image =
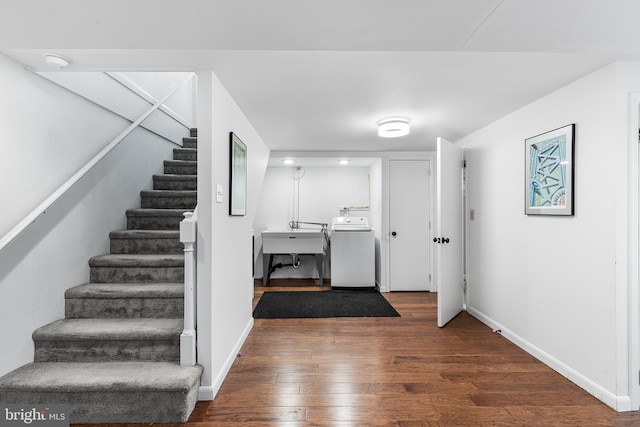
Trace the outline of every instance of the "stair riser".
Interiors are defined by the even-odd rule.
[[[182,254],[185,248],[179,239],[137,239],[111,239],[110,250],[110,254]]]
[[[141,195],[141,208],[146,209],[180,209],[193,210],[197,203],[197,199],[195,196],[191,197],[190,196],[174,197],[157,196],[146,193]]]
[[[131,361],[176,362],[180,360],[179,341],[179,335],[171,339],[139,340],[99,340],[95,339],[71,340],[58,339],[54,341],[48,341],[34,340],[35,348],[34,362],[89,362],[93,363],[104,362]]]
[[[154,176],[153,185],[153,190],[161,190],[184,191],[192,191],[197,190],[197,179],[196,177],[185,179],[173,179],[160,176]]]
[[[142,424],[167,423],[185,423],[193,410],[197,401],[198,384],[194,383],[189,390],[123,391],[115,387],[111,390],[72,392],[30,392],[26,391],[0,392],[0,401],[6,404],[23,404],[27,402],[45,402],[49,404],[70,404],[69,422],[75,424],[115,424],[138,423]]]
[[[198,129],[196,128],[191,128],[190,131],[190,137],[195,138],[197,138],[198,134]]]
[[[191,161],[197,161],[197,152],[189,151],[174,150],[173,158],[174,160]]]
[[[141,230],[178,230],[180,226],[180,222],[185,218],[181,215],[177,216],[160,216],[156,217],[152,216],[128,216],[127,221],[127,229],[132,230],[138,229]]]
[[[100,267],[90,267],[90,281],[94,283],[165,283],[179,283],[184,281],[184,267]]]
[[[177,163],[165,162],[164,167],[164,174],[191,175],[197,175],[197,165],[193,164],[183,164]]]
[[[183,148],[196,149],[197,149],[197,141],[186,141],[188,142],[183,142]]]
[[[99,318],[103,319],[122,318],[183,318],[183,307],[184,303],[182,298],[134,298],[108,299],[74,298],[65,300],[65,318]]]

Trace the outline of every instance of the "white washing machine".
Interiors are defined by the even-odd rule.
[[[332,219],[331,234],[331,287],[355,288],[375,287],[375,238],[374,231],[369,225],[366,217],[336,217]]]

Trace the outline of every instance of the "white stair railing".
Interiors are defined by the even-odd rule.
[[[197,205],[193,212],[188,212],[184,213],[184,218],[180,224],[180,240],[184,245],[184,253],[185,257],[184,268],[184,324],[183,331],[180,338],[180,364],[184,366],[192,366],[196,364],[196,312],[195,308],[196,298],[196,252],[195,248],[197,231]]]

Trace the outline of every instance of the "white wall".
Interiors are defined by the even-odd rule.
[[[299,181],[299,220],[303,222],[317,222],[330,224],[333,217],[340,216],[340,206],[369,206],[370,168],[342,166],[344,167],[304,167],[304,175]],[[296,167],[268,167],[256,217],[253,225],[255,234],[255,277],[263,277],[263,261],[261,232],[268,228],[286,228],[292,219],[294,186],[292,174]],[[318,278],[314,257],[302,256],[300,268],[285,267],[274,272],[270,278]],[[363,216],[372,221],[370,210],[351,210],[350,216]],[[325,258],[323,277],[330,277],[329,256]],[[291,263],[291,256],[276,256],[274,262]],[[380,193],[380,185],[378,181],[376,194]],[[377,184],[372,183],[372,189]],[[308,226],[312,228],[319,228],[316,226]]]
[[[211,399],[215,396],[253,324],[252,311],[253,292],[251,231],[269,155],[269,149],[243,114],[217,78],[211,71],[198,72],[198,139],[199,143],[198,194],[198,241],[197,246],[198,268],[197,272],[198,288],[198,362],[205,367],[199,396],[200,400]],[[247,216],[229,216],[229,132],[234,132],[247,146],[248,172]],[[216,203],[214,195],[216,184],[221,184],[224,190],[223,203]]]
[[[154,104],[164,97],[177,86],[178,88],[161,106],[142,122],[141,126],[179,145],[189,128],[195,127],[195,88],[197,84],[194,73],[175,72],[39,72],[41,76],[97,104],[122,117],[134,122]]]
[[[628,392],[626,371],[628,348],[624,346],[628,323],[624,297],[620,293],[626,294],[627,167],[627,91],[640,87],[640,73],[627,73],[624,79],[619,78],[626,66],[614,64],[585,77],[515,112],[458,142],[467,149],[468,208],[475,210],[475,221],[468,221],[468,303],[469,311],[542,360],[614,408],[628,410]],[[575,166],[575,217],[524,216],[524,139],[571,123],[576,123]]]
[[[96,154],[127,125],[126,121],[114,116],[36,75],[27,71],[20,65],[0,55],[0,115],[3,124],[0,128],[0,139],[2,143],[2,154],[0,158],[0,172],[5,182],[0,187],[0,199],[5,207],[0,215],[0,237],[4,235]]]
[[[114,75],[123,77],[156,99],[160,99],[167,94],[168,89],[180,83],[181,80],[189,77],[194,73],[186,72],[122,72],[120,73],[109,73]],[[197,88],[196,79],[192,79],[187,83],[183,85],[169,98],[165,104],[169,111],[176,114],[180,118],[190,127],[195,127],[196,121],[194,103],[196,100]]]

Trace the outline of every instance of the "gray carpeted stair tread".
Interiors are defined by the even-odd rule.
[[[161,216],[170,217],[179,216],[184,218],[184,213],[191,210],[179,209],[130,209],[126,211],[128,216],[136,216],[140,217],[155,216]]]
[[[140,192],[141,200],[141,208],[175,209],[181,208],[184,209],[193,210],[197,203],[197,191],[193,190],[143,190]]]
[[[173,160],[165,160],[164,163],[166,165],[189,166],[197,166],[197,161],[174,160]]]
[[[32,336],[35,341],[62,341],[101,340],[105,341],[114,340],[154,340],[171,339],[180,335],[183,330],[183,319],[175,319],[135,318],[133,319],[61,319],[37,329]]]
[[[193,175],[197,174],[197,161],[175,160],[164,160],[164,174],[176,174]]]
[[[151,254],[106,254],[90,258],[89,263],[90,267],[172,267],[182,267],[184,264],[184,256],[176,254],[165,254],[161,255]]]
[[[125,240],[130,239],[179,239],[180,235],[179,230],[115,230],[109,233],[110,239],[121,239]]]
[[[180,234],[179,230],[116,230],[109,233],[110,239],[171,239],[173,238],[178,239],[180,238]]]
[[[163,299],[182,298],[184,295],[184,284],[180,283],[88,283],[68,289],[65,293],[65,298],[113,299],[132,298],[150,298]]]
[[[34,362],[21,367],[0,378],[0,391],[12,390],[29,391],[51,391],[88,392],[98,390],[114,390],[114,383],[118,384],[118,391],[137,391],[188,390],[199,378],[202,372],[202,366],[181,366],[175,363],[165,362],[114,362],[92,363],[44,362]]]
[[[173,159],[176,160],[184,160],[197,161],[197,149],[193,148],[177,148],[173,150]]]
[[[127,221],[127,229],[165,230],[178,230],[180,222],[184,219],[184,212],[193,212],[193,209],[131,209],[126,211]]]
[[[189,190],[197,190],[197,175],[188,175],[168,174],[163,175],[153,175],[153,188],[156,190],[174,190],[178,191]]]
[[[110,241],[110,254],[184,254],[184,246],[180,240],[180,234],[179,230],[117,230],[109,233]]]
[[[88,362],[95,363],[125,361],[175,362],[180,360],[180,335],[182,331],[182,318],[154,318],[139,317],[135,318],[86,318],[62,319],[37,329],[32,335],[34,343],[34,362]]]
[[[182,141],[183,143],[183,148],[197,148],[197,135],[192,134],[191,137],[184,137]]]
[[[78,319],[97,318],[101,319],[136,318],[184,318],[184,283],[133,283],[90,283],[74,287],[65,292],[65,318],[70,319]]]
[[[45,402],[49,404],[70,404],[70,414],[68,422],[87,424],[136,423],[185,423],[195,407],[200,380],[203,370],[202,366],[181,366],[176,363],[164,362],[125,362],[96,363],[42,362],[30,363],[0,378],[0,401],[6,404],[23,404],[27,402]]]
[[[193,190],[143,190],[139,193],[143,196],[168,197],[166,198],[194,197],[198,196],[197,195],[197,191]]]
[[[197,179],[197,175],[172,174],[161,174],[159,175],[157,174],[152,176],[154,179],[167,180],[192,180]]]
[[[193,168],[197,168],[197,161],[181,160],[165,160],[164,163],[165,166],[176,167],[182,167],[186,168],[190,167]],[[171,173],[172,172],[167,172],[170,174],[176,174],[175,172]],[[181,173],[176,173],[179,174]]]
[[[175,283],[184,281],[184,254],[109,254],[93,257],[89,260],[90,272],[90,282],[99,283]]]

